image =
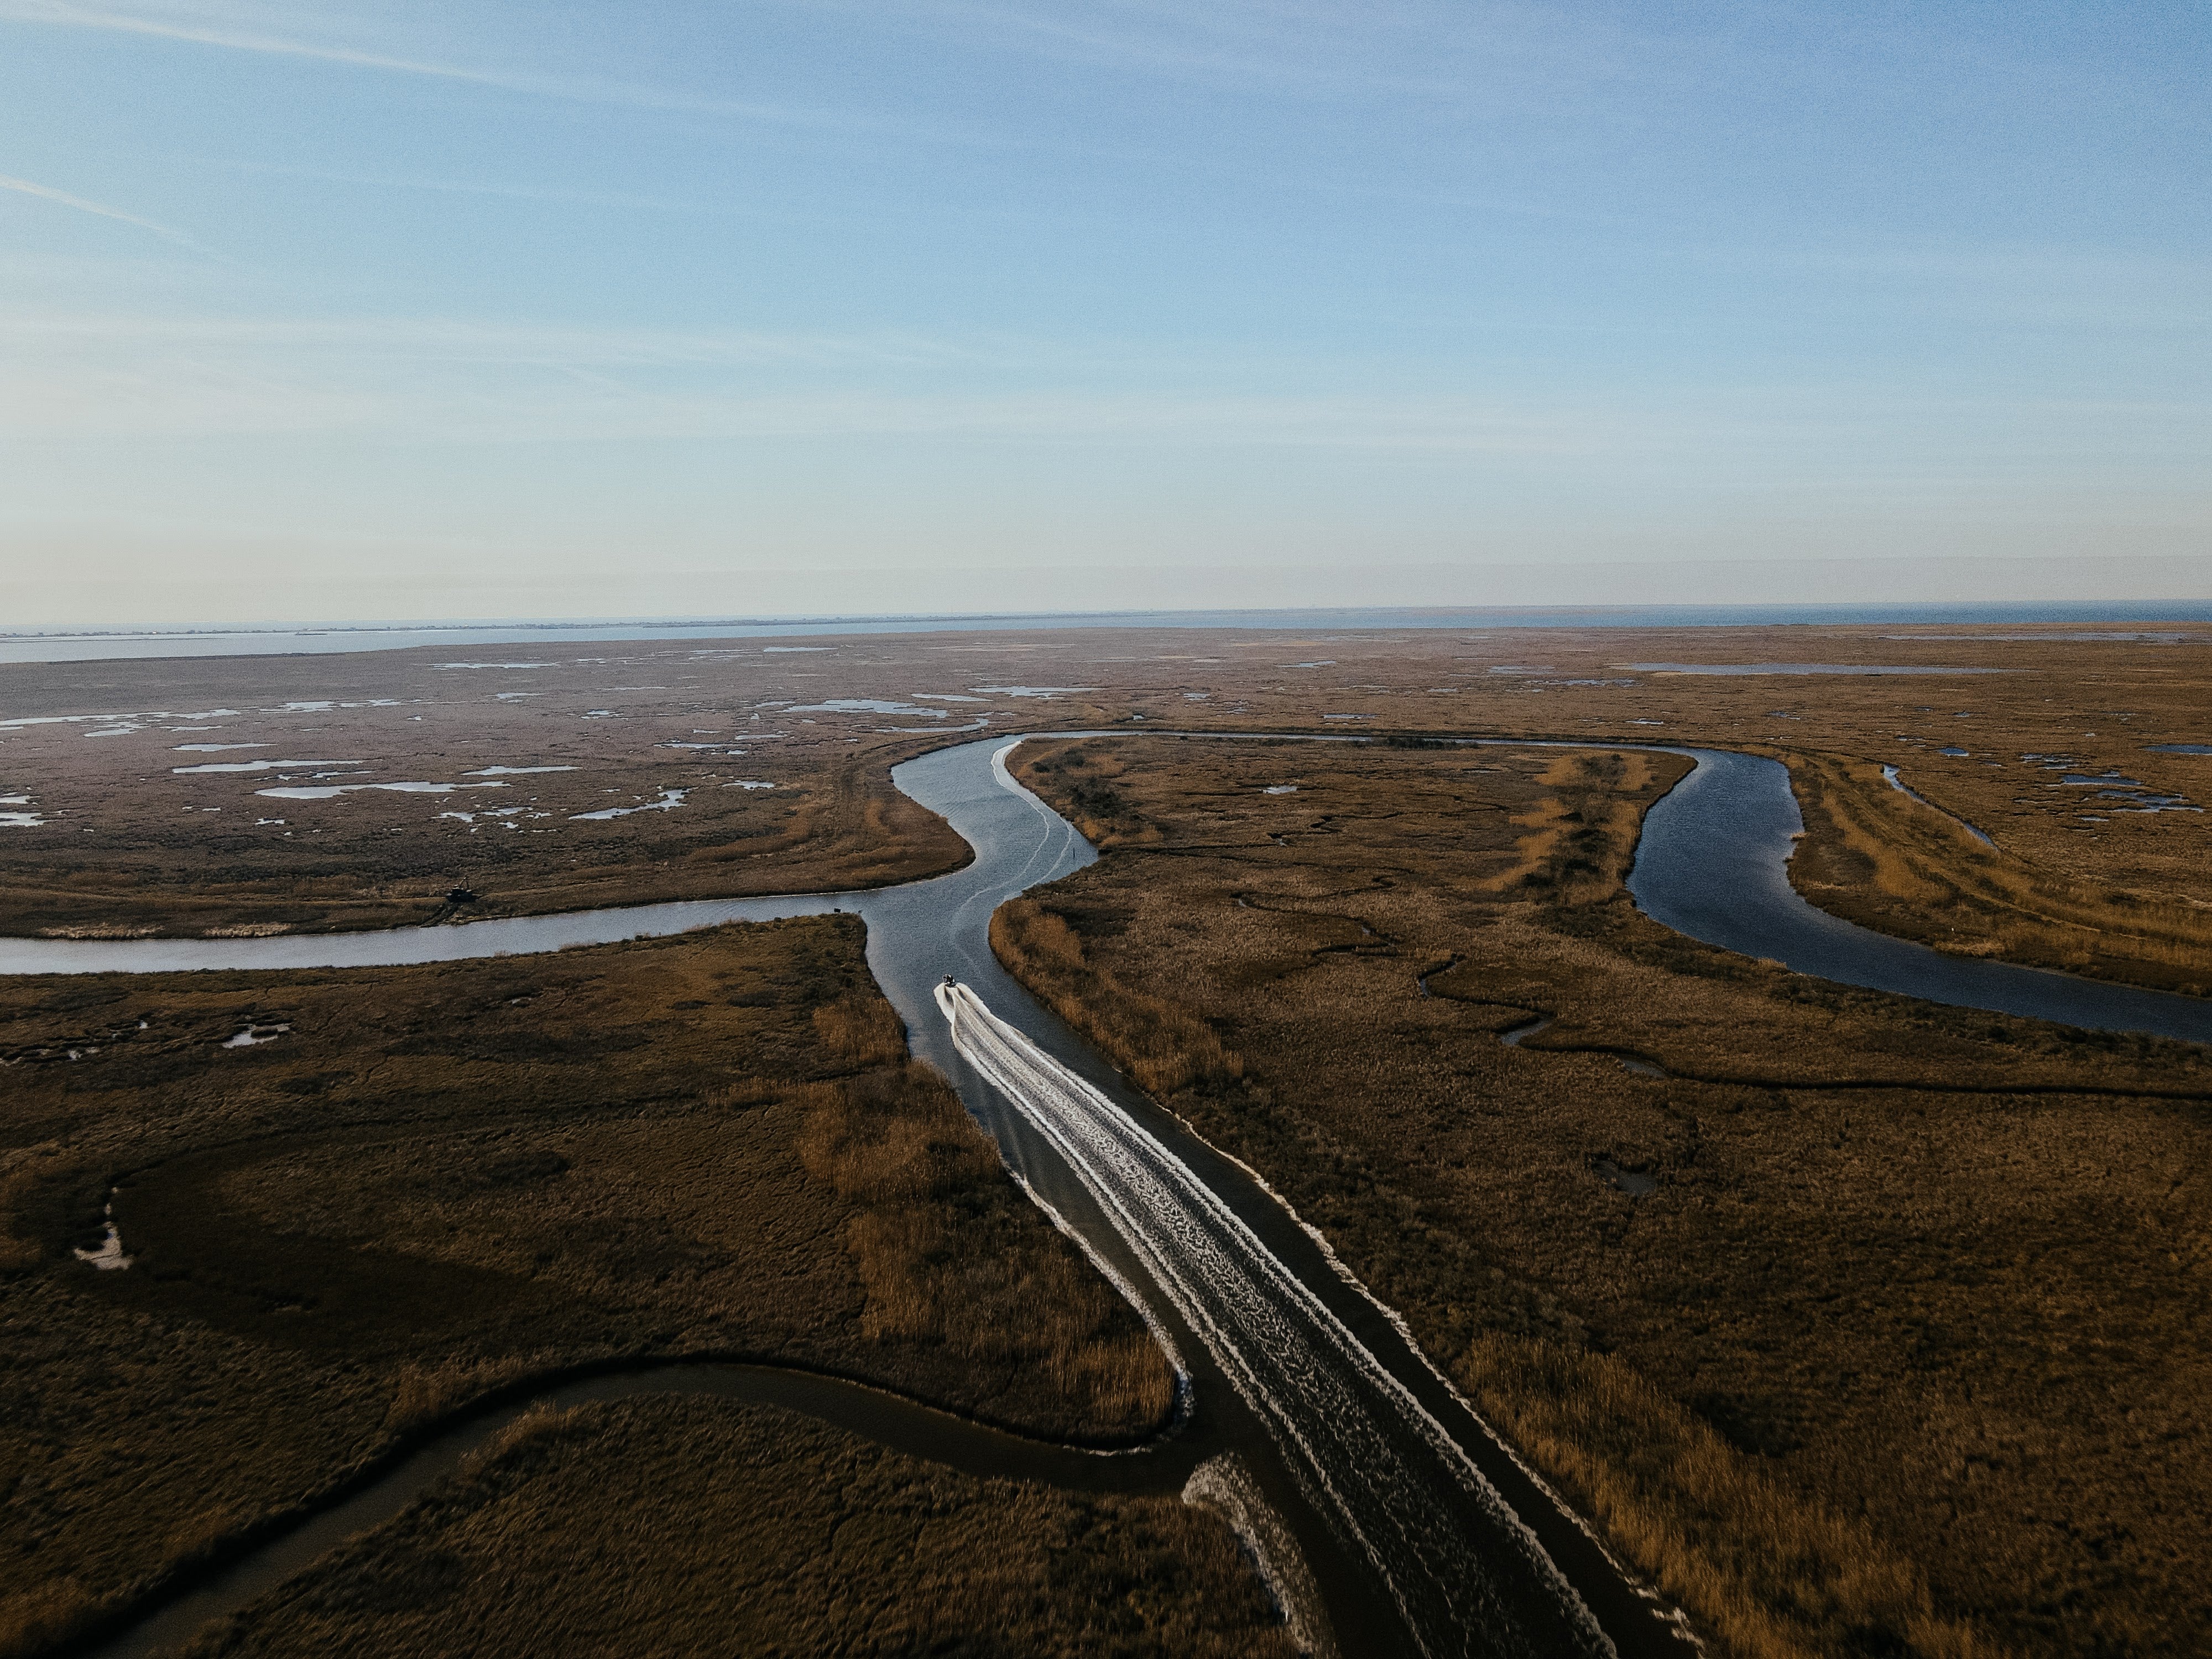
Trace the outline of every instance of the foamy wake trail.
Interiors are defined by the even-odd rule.
[[[1310,1504],[1371,1563],[1425,1651],[1432,1655],[1539,1656],[1612,1655],[1615,1650],[1547,1555],[1440,1423],[1193,1171],[1125,1111],[994,1014],[966,986],[944,985],[936,993],[959,1052],[1060,1152],[1269,1431]]]

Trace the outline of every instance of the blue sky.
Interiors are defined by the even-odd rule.
[[[2122,561],[2212,553],[2206,164],[2212,15],[2202,5],[2130,7],[1218,3],[267,4],[257,0],[0,0],[0,599],[21,623],[1010,606],[1606,599],[1620,568],[1728,561],[1747,599],[1786,598],[1808,570],[1899,586],[1957,558],[2063,559],[2079,597],[2104,597]]]

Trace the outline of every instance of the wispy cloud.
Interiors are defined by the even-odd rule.
[[[343,171],[225,159],[208,161],[209,167],[248,175],[358,185],[373,189],[511,200],[546,204],[611,208],[698,216],[732,216],[744,210],[728,203],[686,200],[629,191],[595,191],[556,185],[531,185],[489,181]]]
[[[1661,82],[1681,73],[1681,53],[1662,36],[1636,26],[1632,15],[1568,7],[1468,5],[1445,0],[1216,0],[1198,8],[1166,0],[912,0],[889,16],[873,0],[779,0],[787,9],[926,31],[985,48],[1248,93],[1328,100],[1383,97],[1425,105],[1498,106],[1501,100],[1557,100],[1571,89]]]
[[[201,246],[181,230],[35,182],[0,174],[0,189],[48,202],[77,211],[133,226],[198,251]]]
[[[1389,366],[1291,358],[1256,366],[1094,343],[580,329],[401,319],[303,320],[45,315],[0,319],[0,437],[42,444],[276,440],[398,446],[428,453],[456,447],[851,441],[1057,447],[1062,453],[1299,451],[1494,479],[1510,495],[1571,479],[1657,490],[1790,483],[1867,493],[2018,488],[2027,477],[2197,496],[2209,408],[2191,400],[1947,398],[1886,384],[1748,384],[1632,396],[1620,389],[1392,384]]]
[[[1000,343],[955,344],[928,337],[893,332],[848,334],[573,327],[556,325],[469,319],[364,317],[319,319],[18,311],[0,315],[0,348],[92,356],[109,349],[124,355],[283,356],[295,362],[337,361],[354,356],[414,365],[553,367],[574,369],[730,369],[787,366],[807,369],[929,370],[1035,368],[1040,360]]]
[[[0,17],[16,21],[112,31],[243,51],[311,58],[365,68],[500,85],[499,76],[456,66],[284,37],[216,22],[230,14],[188,7],[137,12],[76,4],[72,0],[5,0],[0,6]]]
[[[1644,448],[1662,434],[1646,418],[1453,394],[1345,389],[1328,368],[1202,362],[1163,348],[1151,353],[1010,341],[574,329],[429,319],[305,320],[46,313],[0,318],[0,433],[23,439],[125,439],[321,434],[410,442],[669,441],[736,439],[929,436],[1000,441],[1239,443],[1553,457]]]
[[[973,143],[976,137],[860,111],[823,109],[702,94],[598,77],[485,67],[280,33],[242,21],[233,9],[194,3],[193,0],[161,7],[92,6],[69,0],[0,0],[0,21],[114,32],[228,50],[318,61],[369,70],[438,79],[527,96],[884,137]]]

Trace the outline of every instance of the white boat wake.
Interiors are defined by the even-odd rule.
[[[1116,1232],[1165,1291],[1273,1438],[1310,1503],[1372,1566],[1424,1651],[1431,1655],[1612,1656],[1616,1649],[1546,1552],[1442,1425],[1345,1325],[1183,1162],[1115,1103],[998,1017],[967,987],[948,982],[936,991],[958,1052],[1054,1146],[1098,1203]]]

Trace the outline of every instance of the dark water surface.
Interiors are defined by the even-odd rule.
[[[866,920],[871,969],[907,1024],[912,1049],[951,1076],[1018,1177],[1146,1302],[1191,1376],[1194,1410],[1169,1446],[1119,1459],[1024,1443],[864,1389],[776,1372],[781,1400],[956,1468],[996,1458],[991,1471],[1073,1486],[1122,1478],[1173,1488],[1200,1457],[1235,1451],[1296,1539],[1347,1652],[1530,1655],[1561,1651],[1543,1625],[1547,1584],[1527,1577],[1525,1548],[1483,1546],[1498,1523],[1480,1504],[1451,1516],[1382,1515],[1358,1532],[1418,1540],[1419,1526],[1442,1520],[1495,1569],[1496,1623],[1407,1629],[1389,1567],[1380,1576],[1347,1534],[1341,1514],[1365,1502],[1358,1468],[1328,1469],[1328,1504],[1280,1449],[1297,1425],[1255,1412],[1066,1160],[956,1048],[934,995],[948,975],[975,991],[992,1012],[1142,1126],[1296,1279],[1296,1303],[1357,1342],[1480,1472],[1622,1654],[1680,1652],[1672,1629],[1426,1363],[1395,1321],[1365,1296],[1251,1172],[1214,1152],[1127,1083],[1000,968],[988,944],[988,918],[1004,901],[1096,861],[1095,849],[1005,771],[1015,739],[998,737],[938,750],[894,769],[898,787],[946,819],[977,854],[963,871],[872,892],[674,903],[366,933],[246,939],[0,940],[0,972],[15,974],[297,969],[472,959],[842,909]],[[1846,924],[1810,906],[1789,884],[1785,866],[1802,824],[1780,763],[1722,750],[1669,749],[1698,764],[1648,815],[1629,887],[1647,914],[1694,939],[1846,983],[2082,1025],[2212,1041],[2212,1003],[1984,962],[1960,960]],[[190,1619],[243,1606],[337,1539],[395,1511],[497,1428],[491,1419],[457,1431],[380,1483],[377,1505],[333,1510],[241,1563]],[[621,1393],[713,1389],[697,1380],[735,1368],[658,1368],[585,1386]],[[1418,1460],[1435,1449],[1411,1439],[1392,1443],[1393,1457]],[[146,1650],[148,1626],[115,1652]]]

